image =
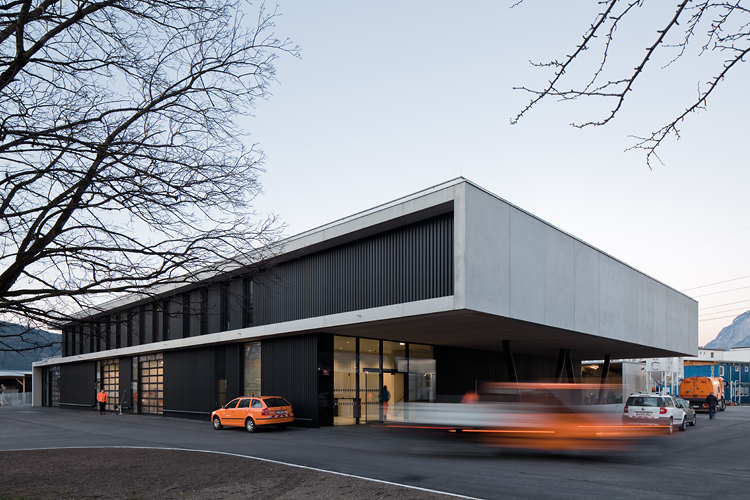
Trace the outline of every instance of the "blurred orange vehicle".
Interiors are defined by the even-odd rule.
[[[255,432],[257,428],[272,425],[283,428],[294,421],[293,409],[290,403],[282,397],[276,396],[249,396],[234,399],[219,409],[212,412],[211,419],[214,429],[221,430],[224,426],[233,427],[245,427],[248,432]]]
[[[595,384],[549,383],[485,383],[480,386],[478,392],[467,395],[460,404],[405,404],[402,411],[404,418],[400,421],[393,421],[388,427],[396,427],[447,430],[473,436],[486,444],[503,447],[545,450],[627,450],[642,437],[654,435],[654,430],[640,426],[623,425],[620,420],[620,409],[611,405],[591,404],[591,396],[617,387]]]

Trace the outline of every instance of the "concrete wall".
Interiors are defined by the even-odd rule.
[[[611,339],[626,341],[696,355],[698,343],[698,306],[697,302],[554,227],[469,183],[455,185],[456,257],[456,308],[465,308]]]

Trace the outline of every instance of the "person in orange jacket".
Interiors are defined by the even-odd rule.
[[[106,392],[102,389],[97,395],[97,400],[99,403],[99,410],[101,415],[105,415],[105,409],[107,401],[107,396]]]

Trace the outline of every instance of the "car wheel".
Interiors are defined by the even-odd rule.
[[[719,410],[722,411],[724,411],[726,407],[726,404],[724,399],[722,398],[720,402]]]
[[[257,428],[252,418],[248,418],[245,422],[245,426],[246,430],[250,433],[254,433],[255,432]]]
[[[681,425],[679,426],[679,430],[683,432],[687,430],[688,422],[687,424],[686,416],[685,416],[682,421]]]
[[[693,426],[695,426],[697,422],[697,414],[694,414],[693,420],[692,421],[690,425]]]
[[[213,419],[213,428],[216,430],[221,430],[223,427],[218,416],[215,416]]]
[[[671,418],[670,417],[669,424],[667,427],[666,432],[668,434],[672,434],[673,432],[673,419]]]

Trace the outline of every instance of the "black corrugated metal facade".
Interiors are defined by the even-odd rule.
[[[96,402],[96,395],[97,391],[96,382],[96,363],[95,361],[70,364],[65,364],[60,366],[60,407],[88,409],[93,408]]]
[[[475,390],[475,384],[483,382],[509,382],[509,377],[504,353],[500,352],[441,346],[435,346],[435,356],[437,368],[436,390],[438,397],[438,402],[458,402],[466,392]],[[513,358],[519,382],[548,380],[552,380],[555,375],[557,359],[513,353]]]
[[[262,394],[267,395],[278,395],[287,398],[295,411],[295,424],[308,425],[314,427],[319,427],[318,406],[318,339],[316,334],[267,339],[262,341],[261,350],[261,374]]]
[[[208,422],[210,413],[216,408],[217,400],[217,383],[215,371],[216,349],[224,349],[224,346],[176,351],[164,352],[164,415],[168,416],[188,418],[205,418]]]
[[[453,295],[453,212],[425,220],[280,264],[274,270],[253,278],[256,283],[253,310],[255,325],[262,325],[446,296]]]

